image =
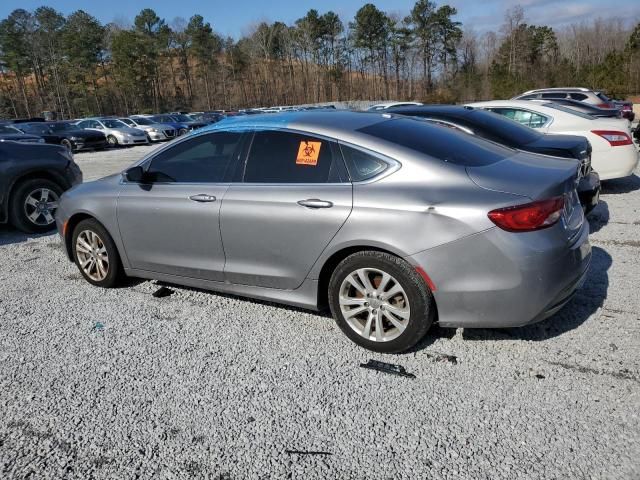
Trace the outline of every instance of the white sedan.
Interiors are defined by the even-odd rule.
[[[632,174],[638,163],[638,151],[632,140],[629,122],[625,119],[596,118],[567,108],[561,105],[528,101],[508,100],[498,100],[467,104],[477,108],[486,109],[505,116],[544,133],[578,135],[586,137],[592,145],[592,167],[599,175],[601,180],[605,180],[625,177]]]

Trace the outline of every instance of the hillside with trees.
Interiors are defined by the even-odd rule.
[[[640,93],[640,26],[619,18],[572,25],[557,31],[548,26],[529,24],[521,6],[507,11],[500,31],[479,33],[455,20],[459,12],[453,6],[418,0],[406,17],[382,11],[372,4],[363,5],[352,19],[341,19],[336,13],[312,10],[289,26],[281,22],[254,24],[250,34],[238,39],[220,37],[210,23],[196,13],[188,19],[177,17],[167,22],[151,9],[143,9],[130,24],[103,24],[82,9],[65,16],[49,6],[31,11],[17,9],[0,22],[0,118],[28,117],[55,110],[61,118],[174,110],[206,110],[368,99],[414,99],[431,102],[449,102],[508,97],[531,88],[554,86],[585,86],[605,90],[617,97]]]

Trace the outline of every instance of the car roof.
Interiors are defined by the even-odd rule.
[[[198,131],[233,130],[237,131],[261,129],[287,129],[285,128],[315,131],[336,132],[354,131],[390,118],[389,114],[382,113],[324,110],[306,111],[284,112],[276,114],[261,114],[246,116],[238,116],[228,117],[215,124],[204,127]]]
[[[551,88],[546,88],[530,90],[517,96],[519,96],[536,93],[549,92],[560,92],[564,91],[569,92],[591,92],[592,90],[587,88],[581,87],[549,87]]]
[[[451,116],[462,117],[467,115],[476,109],[472,107],[459,105],[444,104],[440,105],[436,104],[437,105],[425,105],[405,106],[391,107],[385,111],[386,113],[407,114],[414,112],[428,113],[436,115],[438,114]]]

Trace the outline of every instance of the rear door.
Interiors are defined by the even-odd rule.
[[[302,133],[282,130],[266,130],[255,132],[245,163],[240,166],[239,178],[243,181],[231,185],[222,203],[221,214],[221,230],[226,257],[225,280],[232,283],[284,289],[294,289],[301,285],[314,263],[347,219],[352,209],[352,190],[337,143],[332,140]]]

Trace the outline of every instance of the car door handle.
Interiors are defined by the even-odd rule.
[[[203,194],[196,194],[198,195],[189,196],[190,200],[198,202],[212,202],[216,201],[216,197],[211,195]]]
[[[305,200],[301,200],[297,202],[300,205],[305,207],[314,209],[323,208],[330,208],[333,206],[333,202],[317,199],[307,199]]]

